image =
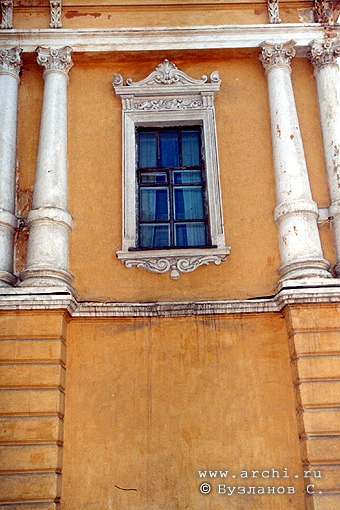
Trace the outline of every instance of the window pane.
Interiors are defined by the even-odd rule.
[[[140,182],[144,184],[148,183],[152,184],[153,183],[167,183],[167,176],[166,172],[160,172],[162,173],[154,172],[141,172],[140,175]]]
[[[191,170],[189,171],[174,171],[173,174],[173,183],[176,184],[200,184],[202,181],[202,175],[200,170]]]
[[[204,219],[203,192],[202,187],[194,187],[174,188],[174,219],[177,220]]]
[[[140,220],[143,221],[165,220],[169,220],[168,192],[168,188],[140,188]]]
[[[196,129],[192,130],[182,130],[182,166],[195,166],[200,165],[201,160],[200,151],[200,129]]]
[[[170,229],[169,225],[161,225],[157,224],[155,225],[140,225],[140,231],[139,244],[142,248],[165,247],[170,247]]]
[[[139,168],[157,168],[157,139],[156,132],[149,132],[139,131],[139,157],[138,155],[139,162]]]
[[[175,224],[175,243],[177,247],[184,247],[191,246],[189,247],[198,246],[207,246],[206,231],[206,227],[205,223],[182,223],[180,224]]]
[[[174,167],[179,166],[179,161],[178,138],[178,130],[161,130],[160,133],[160,167]]]

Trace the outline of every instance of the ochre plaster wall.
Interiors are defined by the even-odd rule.
[[[293,388],[285,323],[279,314],[210,318],[73,320],[70,326],[68,340],[62,510],[95,510],[160,509],[233,510],[250,507],[255,510],[299,510],[303,510],[303,492]],[[258,496],[254,495],[229,497],[216,494],[217,482],[212,480],[213,490],[209,496],[201,495],[198,488],[202,482],[196,472],[200,469],[230,469],[230,475],[244,469],[289,468],[291,479],[249,480],[228,478],[219,482],[230,485],[295,486],[296,494]]]
[[[123,63],[116,55],[108,55],[105,62],[90,57],[74,58],[75,64],[70,73],[69,96],[69,209],[75,221],[70,239],[70,269],[75,278],[74,284],[80,299],[119,301],[244,298],[274,294],[280,264],[278,251],[277,228],[274,222],[275,191],[266,78],[256,52],[248,57],[237,58],[227,52],[220,52],[217,59],[210,51],[195,55],[182,52],[160,52],[138,60],[138,55],[129,55]],[[121,106],[119,98],[115,96],[111,85],[114,72],[139,80],[148,75],[165,58],[170,59],[181,69],[193,77],[219,70],[222,81],[221,91],[216,95],[216,114],[222,198],[226,239],[232,250],[228,259],[219,266],[203,267],[175,282],[166,275],[159,275],[136,269],[127,270],[114,254],[121,248],[122,202],[121,175]],[[306,59],[296,58],[293,64],[293,80],[312,189],[315,199],[320,207],[328,206],[328,194],[321,150],[322,146],[314,80],[311,66]],[[42,71],[30,55],[25,64],[20,92],[18,151],[20,196],[29,199],[34,181],[34,172],[38,140],[43,80]],[[330,227],[325,223],[319,226],[326,258],[334,262]],[[24,240],[19,241],[19,266],[24,257]]]
[[[67,29],[88,28],[111,28],[151,26],[178,26],[189,25],[196,26],[205,25],[246,24],[268,24],[268,10],[265,2],[243,1],[224,1],[204,0],[200,2],[183,0],[168,0],[164,1],[154,0],[115,1],[97,2],[92,0],[91,2],[63,2],[62,17],[62,27]],[[47,2],[24,0],[20,0],[14,11],[14,28],[49,28],[50,14]],[[301,15],[306,16],[306,9],[310,14],[314,3],[310,2],[283,1],[280,5],[280,17],[283,23],[299,23]]]
[[[125,63],[116,62],[99,66],[78,65],[70,87],[70,131],[71,135],[70,154],[70,209],[75,221],[71,244],[71,271],[76,275],[75,286],[82,296],[99,299],[130,300],[174,299],[206,298],[271,292],[278,264],[276,241],[276,228],[272,218],[272,210],[275,204],[268,113],[266,101],[266,85],[260,64],[256,59],[246,61],[239,65],[237,61],[210,61],[202,63],[185,62],[181,55],[165,54],[152,61]],[[166,275],[161,276],[134,269],[129,273],[115,255],[121,244],[121,104],[110,88],[114,70],[137,79],[148,75],[165,56],[195,78],[219,68],[223,84],[221,92],[216,96],[216,105],[222,192],[227,242],[232,246],[232,254],[227,262],[218,267],[203,268],[175,283]],[[261,239],[258,235],[259,230],[265,235],[268,243],[264,257]],[[256,272],[250,269],[256,266]]]

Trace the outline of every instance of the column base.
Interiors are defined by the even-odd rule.
[[[31,269],[26,269],[21,273],[19,277],[20,281],[19,286],[24,287],[63,287],[67,286],[73,294],[73,289],[71,284],[73,279],[72,275],[66,271],[61,269],[55,269],[29,268]]]
[[[10,287],[12,286],[16,283],[17,279],[14,275],[6,271],[0,271],[0,287]]]
[[[329,273],[330,263],[326,260],[321,258],[319,259],[309,259],[301,260],[282,266],[279,271],[280,277],[280,282],[284,282],[285,280],[309,278],[332,278],[330,271]]]

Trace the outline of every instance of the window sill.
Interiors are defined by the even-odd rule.
[[[203,265],[207,265],[211,263],[218,265],[223,261],[230,252],[230,247],[225,246],[220,248],[190,249],[157,250],[129,251],[121,251],[117,252],[117,257],[125,264],[126,268],[131,268],[134,266],[145,269],[149,271],[162,274],[170,271],[170,278],[175,280],[179,279],[181,273],[188,273],[193,271]]]

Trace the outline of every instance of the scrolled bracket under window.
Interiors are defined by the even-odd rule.
[[[117,256],[129,269],[133,266],[161,274],[169,272],[171,278],[178,279],[181,273],[191,272],[203,265],[214,264],[219,265],[231,251],[225,244],[220,188],[214,104],[214,95],[220,88],[220,80],[218,72],[213,72],[209,78],[205,75],[200,79],[193,79],[180,70],[168,60],[164,60],[155,70],[143,80],[135,82],[131,79],[124,80],[120,74],[115,74],[113,85],[116,94],[121,96],[123,129],[123,234],[122,250],[117,252]],[[149,163],[140,164],[138,153],[138,132],[145,129],[150,133],[176,132],[181,133],[200,128],[202,135],[201,141],[204,160],[200,168],[204,169],[204,185],[200,186],[198,167],[192,156],[184,165],[180,155],[178,163],[162,165],[162,157],[151,158]],[[177,195],[182,200],[187,197],[189,207],[184,207],[184,216],[176,213],[176,199]],[[172,174],[177,176],[181,173],[188,182],[179,183],[170,183]],[[157,216],[154,197],[158,194],[163,201],[157,209],[162,209],[162,216]],[[167,174],[167,184],[159,185],[157,179],[152,177],[153,172],[158,179]],[[194,196],[199,197],[200,205],[193,206],[190,202]],[[153,233],[158,237],[158,243],[152,244],[150,240]],[[150,203],[150,214],[145,214],[145,203]],[[140,175],[146,176],[146,181],[141,186]],[[148,242],[143,241],[142,237],[147,230]],[[198,234],[207,228],[206,235]],[[176,236],[180,231],[182,236],[177,240]],[[180,154],[183,149],[179,143]],[[168,197],[168,206],[164,196]],[[159,154],[159,141],[157,147]]]

